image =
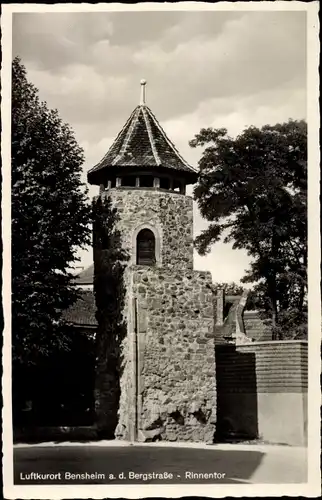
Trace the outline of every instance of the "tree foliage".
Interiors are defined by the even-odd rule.
[[[12,305],[13,359],[23,363],[37,363],[42,356],[46,356],[54,350],[65,346],[68,341],[68,334],[62,323],[61,316],[62,310],[69,306],[75,299],[76,290],[71,285],[71,276],[69,269],[75,261],[76,249],[89,243],[91,209],[87,199],[85,188],[81,181],[81,168],[84,158],[82,149],[78,145],[70,128],[60,120],[57,110],[49,110],[47,105],[39,100],[38,91],[27,79],[26,70],[18,57],[12,63],[12,142],[11,146],[12,190]]]
[[[93,239],[94,261],[94,290],[96,306],[96,317],[98,324],[96,339],[96,370],[95,393],[96,421],[98,432],[101,437],[114,437],[114,431],[117,424],[117,414],[120,392],[119,380],[120,381],[122,359],[121,354],[121,345],[126,333],[126,322],[123,314],[126,290],[124,280],[124,273],[128,256],[121,243],[121,235],[117,227],[118,216],[117,209],[113,207],[110,197],[103,198],[99,197],[93,202]]]
[[[189,144],[193,147],[204,147],[201,159],[199,180],[194,192],[201,214],[210,222],[209,227],[196,238],[196,247],[201,254],[205,254],[212,244],[223,238],[225,242],[233,242],[234,249],[245,249],[252,258],[251,266],[242,281],[256,284],[255,290],[262,306],[270,317],[276,337],[280,337],[284,332],[288,331],[287,335],[302,335],[306,318],[307,263],[307,132],[305,121],[291,121],[273,126],[267,125],[261,128],[249,127],[236,138],[229,137],[225,129],[202,129]],[[295,332],[294,327],[301,322],[300,332]]]
[[[243,286],[238,284],[234,282],[217,282],[213,284],[213,288],[216,289],[223,289],[226,295],[242,295],[244,288]]]

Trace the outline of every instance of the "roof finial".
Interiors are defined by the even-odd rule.
[[[145,89],[146,83],[147,83],[145,79],[143,79],[140,81],[141,87],[141,92],[140,101],[140,105],[145,105]]]

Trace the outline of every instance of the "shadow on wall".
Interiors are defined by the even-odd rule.
[[[248,439],[254,439],[258,438],[258,416],[257,397],[256,366],[255,353],[240,353],[236,351],[236,347],[232,345],[218,345],[215,347],[216,367],[217,403],[217,420],[215,442],[221,442]]]
[[[121,234],[117,226],[119,219],[119,213],[113,208],[111,199],[107,197],[103,199],[99,198],[93,203],[93,244],[94,266],[94,293],[95,297],[97,326],[96,335],[96,361],[94,394],[95,406],[95,420],[98,439],[114,439],[114,435],[118,422],[118,411],[121,393],[120,382],[123,370],[123,353],[122,344],[127,332],[127,325],[123,315],[126,293],[126,288],[124,280],[124,274],[129,256],[122,246]]]

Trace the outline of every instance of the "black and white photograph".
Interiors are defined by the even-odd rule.
[[[2,209],[4,336],[3,359],[3,476],[5,498],[123,498],[203,496],[320,496],[319,386],[321,330],[318,66],[318,2],[268,2],[96,4],[8,4],[2,8]]]

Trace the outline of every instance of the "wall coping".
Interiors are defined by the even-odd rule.
[[[164,274],[172,276],[178,272],[182,278],[190,275],[191,280],[197,276],[204,278],[205,285],[213,292],[210,282],[212,283],[212,276],[210,271],[199,270],[194,268],[190,269],[183,270],[179,269],[177,271],[172,268],[174,267],[168,265],[150,266],[148,271],[160,274]],[[130,263],[128,266],[128,270],[132,272],[136,272],[140,274],[146,271],[147,267],[142,265],[134,264]]]
[[[238,345],[238,349],[240,347],[248,347],[256,345],[274,345],[281,344],[279,345],[292,344],[303,344],[308,345],[308,340],[302,339],[298,339],[300,340],[282,340],[262,341],[258,341],[247,343],[240,345]]]
[[[163,195],[165,194],[176,197],[179,196],[193,200],[193,198],[191,195],[183,194],[179,192],[171,190],[163,189],[164,188],[147,187],[121,186],[119,187],[115,187],[104,191],[100,194],[93,197],[94,199],[98,199],[100,197],[109,196],[109,194],[128,191],[135,192],[146,191],[151,194],[158,195]]]

